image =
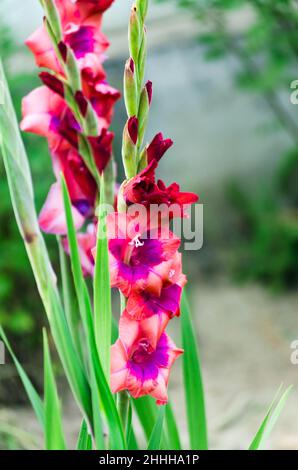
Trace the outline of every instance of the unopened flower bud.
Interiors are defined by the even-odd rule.
[[[127,125],[128,134],[130,138],[134,145],[136,145],[138,138],[138,129],[139,125],[138,120],[135,115],[128,120]]]
[[[127,113],[129,117],[137,115],[138,108],[138,104],[137,85],[135,73],[135,66],[134,62],[131,57],[126,63],[125,67],[124,78],[124,96]]]
[[[141,29],[140,20],[136,6],[134,5],[131,10],[130,20],[129,27],[129,43],[130,55],[133,59],[135,63],[137,63],[141,44]]]
[[[144,80],[145,73],[145,69],[147,53],[147,41],[145,27],[143,33],[141,36],[141,41],[139,54],[138,59],[138,65],[139,83],[142,84]]]
[[[54,74],[47,72],[42,72],[38,75],[44,84],[45,85],[50,89],[59,95],[64,98],[65,93],[64,90],[64,86],[61,80],[58,79]]]
[[[138,138],[138,119],[134,116],[129,118],[124,128],[123,137],[122,152],[122,156],[124,164],[126,176],[128,178],[135,176],[137,167],[136,162],[136,158],[137,150],[136,145]]]
[[[148,81],[143,89],[141,94],[138,114],[139,126],[139,142],[140,146],[142,144],[147,125],[148,122],[148,118],[149,110],[152,98],[152,82]]]
[[[141,17],[143,22],[144,22],[145,18],[147,14],[148,8],[148,0],[136,0],[136,6],[139,11]]]
[[[85,97],[82,91],[77,91],[75,94],[75,98],[76,102],[79,106],[80,112],[84,119],[84,130],[88,136],[98,136],[98,120],[96,116],[95,112],[92,106]]]

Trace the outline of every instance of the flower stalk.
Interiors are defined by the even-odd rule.
[[[129,44],[130,58],[126,61],[124,76],[124,95],[126,108],[128,119],[124,129],[122,153],[123,162],[127,179],[134,177],[138,172],[140,156],[140,150],[144,137],[148,120],[148,116],[152,93],[152,85],[150,81],[143,85],[146,65],[146,38],[145,21],[148,8],[148,0],[138,0],[132,7],[130,15],[129,28]],[[129,127],[134,123],[136,129],[134,137],[129,131]]]

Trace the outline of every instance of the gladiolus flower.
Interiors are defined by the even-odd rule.
[[[85,96],[91,103],[98,117],[98,123],[100,133],[103,128],[108,128],[111,123],[113,115],[113,109],[116,102],[121,96],[120,92],[103,81],[95,81],[90,79],[83,81],[83,91]]]
[[[148,146],[146,150],[147,154],[147,160],[149,164],[152,160],[159,161],[167,150],[173,145],[173,141],[170,139],[164,139],[162,133],[158,133],[154,138],[150,144]]]
[[[129,180],[124,186],[123,191],[123,195],[127,205],[136,204],[141,204],[150,209],[151,204],[160,205],[164,204],[172,209],[169,215],[171,216],[183,216],[185,211],[189,205],[198,201],[198,197],[196,194],[188,192],[181,192],[180,187],[176,182],[167,187],[162,180],[155,181],[155,170],[157,167],[157,161],[153,159],[144,170],[135,177]]]
[[[61,147],[62,140],[75,148],[78,148],[78,133],[80,128],[74,117],[63,98],[46,87],[42,86],[34,90],[23,99],[22,106],[23,119],[21,123],[21,130],[44,136],[48,139],[50,149],[54,151],[57,147]]]
[[[40,213],[39,218],[39,224],[41,228],[44,232],[59,235],[65,235],[67,232],[67,228],[62,193],[60,184],[58,182],[52,185],[45,203]],[[74,223],[75,228],[78,229],[83,225],[85,219],[75,207],[72,207],[72,212]]]
[[[142,227],[138,219],[125,214],[113,213],[108,215],[107,219],[109,243],[110,260],[111,282],[112,287],[118,287],[127,298],[132,292],[146,289],[159,297],[164,282],[168,277],[171,268],[172,260],[180,245],[180,240],[171,232],[165,226],[157,229],[153,228]],[[128,226],[130,230],[126,230]]]
[[[101,13],[110,2],[100,2],[104,7],[100,8],[99,3],[96,4],[90,1],[78,2],[74,2],[70,0],[56,0],[56,4],[60,15],[63,35],[63,42],[72,49],[78,61],[78,65],[81,71],[92,66],[97,72],[102,71],[101,64],[104,59],[103,54],[109,45],[109,42],[100,30],[102,19]],[[39,67],[45,67],[63,75],[63,71],[54,51],[51,41],[44,25],[27,38],[26,43],[35,56],[36,62]]]
[[[118,392],[122,390],[126,390],[135,398],[150,394],[157,400],[157,404],[162,405],[168,402],[167,387],[171,367],[179,355],[183,354],[183,350],[177,348],[173,342],[167,334],[163,333],[154,348],[142,331],[140,323],[137,335],[134,331],[130,338],[128,334],[123,341],[120,332],[120,337],[111,349],[111,388],[114,393]]]

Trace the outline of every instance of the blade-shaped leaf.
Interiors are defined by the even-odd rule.
[[[92,438],[88,431],[87,423],[84,419],[82,422],[80,431],[76,448],[78,450],[92,450]]]
[[[96,342],[99,355],[106,377],[109,383],[110,367],[110,354],[111,344],[112,322],[111,292],[110,281],[108,245],[106,230],[106,217],[104,205],[105,203],[105,181],[103,176],[101,179],[100,201],[98,213],[98,226],[95,265],[94,282],[94,311],[95,333]]]
[[[34,203],[34,197],[28,160],[19,129],[18,124],[1,62],[0,60],[0,81],[2,85],[3,102],[0,106],[0,150],[2,154],[9,185],[10,194],[17,223],[24,242],[40,295],[48,318],[59,355],[72,390],[83,413],[88,417],[92,416],[90,408],[91,403],[89,386],[82,365],[74,347],[66,321],[56,283],[56,279],[42,235],[40,231]]]
[[[81,315],[82,321],[86,336],[90,340],[94,334],[91,303],[88,291],[82,270],[79,251],[72,213],[71,202],[66,183],[63,175],[61,175],[61,179],[65,213],[67,225],[67,231],[70,254],[71,264],[76,294]]]
[[[166,431],[167,439],[169,447],[168,450],[179,450],[181,449],[181,445],[180,438],[177,426],[176,421],[171,404],[169,403],[168,403],[165,408],[166,408],[165,413],[165,419]]]
[[[59,255],[60,261],[60,266],[62,285],[63,302],[65,314],[67,322],[71,335],[74,344],[82,363],[84,363],[84,359],[82,347],[82,340],[80,334],[80,317],[77,303],[76,298],[74,292],[74,288],[72,280],[68,258],[62,244],[62,240],[58,238]]]
[[[187,414],[191,450],[205,450],[208,448],[207,429],[204,394],[201,371],[200,361],[197,342],[195,332],[192,323],[189,307],[185,292],[182,297],[182,313],[181,318],[182,338],[182,342],[184,350],[183,361],[184,386]]]
[[[135,410],[138,416],[138,418],[143,429],[144,430],[145,438],[149,441],[151,435],[157,419],[158,415],[158,411],[159,407],[156,404],[153,398],[149,396],[144,396],[137,399],[132,399],[132,403]],[[169,449],[169,445],[166,438],[165,431],[162,436],[162,443],[161,447],[164,449]]]
[[[290,386],[282,395],[279,400],[275,397],[264,419],[253,440],[248,450],[258,450],[264,445],[270,434],[274,426],[284,407],[287,400],[292,387]]]
[[[42,401],[34,387],[25,371],[13,352],[9,342],[1,326],[0,327],[0,336],[3,341],[13,360],[17,370],[27,394],[39,422],[43,430],[44,428],[44,410]]]
[[[48,450],[65,450],[66,447],[62,425],[61,409],[56,383],[53,371],[48,342],[46,331],[44,329],[43,334],[44,356],[44,405],[45,427],[44,431],[45,437],[45,448]]]
[[[91,368],[91,382],[92,396],[93,416],[93,420],[94,436],[96,448],[98,450],[105,450],[105,446],[103,426],[103,422],[101,412],[101,403],[99,390],[93,368]]]
[[[165,406],[161,406],[159,411],[157,420],[150,437],[148,445],[147,450],[159,450],[161,446],[161,442],[163,430],[164,417],[165,413]]]
[[[145,396],[137,399],[132,399],[132,402],[138,416],[140,422],[144,431],[146,439],[149,440],[155,423],[157,418],[157,408],[152,397]]]
[[[100,406],[104,410],[110,433],[110,438],[111,448],[115,450],[123,450],[125,447],[125,441],[120,420],[113,396],[111,392],[99,358],[98,352],[95,340],[92,310],[89,295],[82,271],[80,260],[76,234],[73,221],[70,198],[63,175],[61,178],[67,227],[72,269],[75,287],[82,319],[87,341],[89,361],[89,365],[91,369],[91,382],[92,400],[93,404],[98,402],[97,394],[100,394]]]

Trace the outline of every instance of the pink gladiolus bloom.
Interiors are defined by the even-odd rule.
[[[77,151],[71,148],[64,151],[53,152],[53,157],[54,167],[57,178],[59,178],[59,172],[62,172],[65,178],[67,185],[70,197],[72,203],[84,217],[89,218],[93,216],[94,212],[94,208],[97,191],[97,186],[95,181]]]
[[[92,79],[86,79],[83,83],[83,92],[86,97],[91,103],[98,117],[99,129],[106,128],[110,126],[113,116],[113,109],[116,102],[120,97],[121,95],[119,91],[103,81],[95,81]]]
[[[21,128],[23,131],[30,132],[47,137],[50,149],[54,152],[59,146],[60,150],[63,142],[63,148],[69,148],[69,144],[75,148],[78,148],[78,136],[79,126],[68,107],[63,98],[45,86],[42,86],[34,90],[25,97],[22,102],[22,107],[23,119],[21,123]]]
[[[114,394],[122,390],[127,390],[135,399],[145,395],[150,395],[157,400],[157,404],[162,405],[168,402],[167,388],[171,367],[179,355],[183,354],[183,350],[177,348],[173,342],[167,334],[163,333],[155,346],[152,346],[142,330],[141,323],[137,323],[138,331],[133,330],[131,335],[129,334],[130,324],[127,325],[128,331],[124,340],[120,337],[111,349],[111,388]]]
[[[86,217],[92,216],[94,211],[94,206],[97,190],[97,185],[78,152],[78,133],[80,129],[77,123],[65,102],[60,96],[46,87],[39,87],[33,91],[23,99],[23,119],[21,123],[21,129],[28,132],[32,132],[47,137],[53,161],[54,171],[58,180],[60,176],[60,171],[64,174],[73,205]],[[96,165],[99,171],[102,172],[111,158],[112,149],[113,133],[107,131],[103,128],[99,137],[90,137],[89,141],[93,150]]]
[[[72,49],[78,61],[78,65],[81,71],[92,66],[96,72],[102,71],[101,64],[104,59],[103,54],[109,45],[109,42],[100,30],[102,19],[102,13],[112,2],[106,2],[95,3],[88,1],[73,2],[72,0],[56,0],[56,4],[60,15],[63,35],[63,42]],[[46,67],[53,71],[63,74],[63,70],[57,59],[45,26],[42,26],[27,39],[26,43],[35,56],[36,62],[39,67]],[[103,3],[101,8],[100,3]]]
[[[63,22],[79,21],[83,21],[90,16],[95,14],[102,13],[110,7],[114,0],[56,0],[59,11],[63,18]]]
[[[45,203],[40,213],[39,218],[39,224],[41,228],[44,232],[59,235],[65,235],[67,232],[67,228],[65,216],[63,200],[61,188],[59,182],[52,185]],[[75,229],[80,229],[84,222],[84,218],[76,208],[72,206],[72,213],[74,221]]]
[[[34,55],[37,67],[44,67],[61,74],[63,74],[63,70],[53,49],[51,41],[44,26],[42,26],[32,33],[29,38],[24,42]]]
[[[119,327],[119,335],[121,339],[124,343],[129,343],[132,337],[137,337],[141,328],[142,336],[146,337],[152,347],[155,348],[161,336],[164,332],[170,320],[169,314],[163,312],[146,317],[140,318],[134,318],[129,314],[127,308],[122,314],[120,318]]]
[[[127,314],[133,319],[138,320],[149,318],[156,315],[164,316],[165,314],[169,319],[180,315],[180,305],[182,290],[187,281],[186,277],[182,272],[182,268],[181,253],[177,253],[173,258],[168,278],[163,286],[159,296],[156,296],[146,291],[133,292],[127,300],[126,309]]]
[[[96,228],[94,224],[89,224],[85,233],[79,232],[77,234],[77,239],[81,264],[84,276],[94,276],[94,259],[92,253],[93,248],[96,244]],[[63,245],[65,250],[69,255],[69,247],[68,238],[63,238]]]
[[[180,245],[180,240],[171,232],[165,227],[147,229],[147,226],[141,226],[139,219],[131,217],[125,214],[113,213],[108,215],[107,220],[108,230],[110,259],[111,281],[112,287],[118,287],[127,298],[134,291],[144,290],[145,289],[159,297],[164,281],[168,278],[174,256],[177,252]]]

